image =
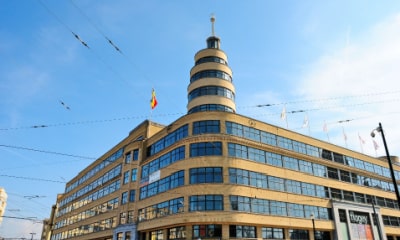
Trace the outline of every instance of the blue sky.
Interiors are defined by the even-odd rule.
[[[51,206],[55,202],[57,194],[64,191],[65,182],[75,176],[93,160],[81,157],[98,158],[126,136],[138,124],[147,118],[166,125],[186,113],[189,72],[194,63],[194,54],[205,46],[205,40],[211,33],[210,16],[213,12],[216,17],[215,32],[221,39],[221,48],[227,53],[236,89],[236,104],[238,113],[326,141],[358,151],[374,156],[380,156],[385,154],[381,138],[376,138],[379,148],[375,151],[369,133],[382,121],[391,155],[400,155],[400,112],[399,108],[400,74],[400,1],[256,1],[173,1],[35,0],[17,1],[3,0],[0,9],[0,186],[5,188],[8,194],[7,216],[42,219],[49,217]],[[41,224],[31,221],[5,218],[0,228],[0,237],[30,237],[30,232],[40,233]],[[284,105],[287,112],[307,110],[309,128],[302,128],[305,113],[287,114],[287,124],[279,118]],[[148,107],[152,87],[156,90],[159,105],[152,113]],[[107,42],[106,36],[121,50],[122,54]],[[74,37],[73,32],[90,47],[85,47]],[[54,154],[50,152],[82,156],[76,157]],[[275,104],[270,107],[255,107],[261,104]],[[328,132],[323,132],[323,123],[327,124]],[[360,144],[359,135],[366,143]],[[63,102],[71,109],[67,109],[59,101]],[[345,142],[343,132],[348,136]],[[44,125],[48,127],[32,128]]]

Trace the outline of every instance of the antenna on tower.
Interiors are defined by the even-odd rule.
[[[215,36],[214,25],[215,21],[215,17],[214,14],[211,14],[211,18],[210,19],[212,27],[212,36]]]

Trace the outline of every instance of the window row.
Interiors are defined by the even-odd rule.
[[[151,156],[161,151],[176,142],[188,136],[188,125],[186,124],[177,129],[166,136],[162,138],[147,148],[147,157]]]
[[[227,65],[227,62],[223,59],[219,57],[213,56],[206,56],[208,57],[204,57],[199,59],[195,62],[195,66],[196,65],[209,62],[213,62],[220,63],[226,65]]]
[[[119,204],[119,200],[118,198],[114,198],[114,199],[108,201],[104,203],[91,208],[91,209],[86,210],[72,216],[65,218],[60,221],[55,223],[54,228],[57,229],[86,219],[95,216],[105,213],[114,209],[118,208]]]
[[[146,164],[142,166],[141,179],[143,179],[147,177],[151,174],[174,163],[185,158],[185,146],[181,146],[181,147],[176,148],[169,152],[163,155],[158,158],[153,160]]]
[[[329,189],[326,187],[318,185],[302,182],[270,176],[260,173],[241,169],[231,168],[229,170],[229,175],[230,183],[237,184],[241,184],[249,186],[253,186],[259,188],[268,189],[293,193],[324,198],[329,198]]]
[[[222,156],[222,142],[197,142],[199,143],[194,143],[190,144],[190,157],[207,156]]]
[[[117,160],[118,158],[122,157],[124,150],[124,148],[121,148],[107,158],[103,160],[100,164],[97,165],[91,170],[75,182],[70,185],[65,189],[65,193],[67,193],[74,189],[83,183],[110,164]],[[60,202],[60,206],[62,206],[64,202]]]
[[[218,86],[202,86],[204,87],[200,87],[193,90],[188,94],[188,102],[189,102],[198,97],[211,95],[218,96],[226,97],[227,98],[233,100],[235,99],[235,95],[234,92],[227,88]]]
[[[173,199],[163,202],[141,209],[139,209],[138,220],[139,222],[152,219],[161,217],[182,212],[183,212],[184,208],[183,202],[184,198],[182,197]]]
[[[204,104],[202,105],[196,106],[192,108],[188,111],[188,114],[199,112],[212,111],[231,112],[234,113],[234,109],[231,108],[227,106],[218,104]]]
[[[313,214],[316,219],[320,219],[331,220],[332,218],[331,209],[327,208],[308,205],[297,204],[264,199],[241,196],[231,195],[230,200],[231,210],[235,211],[239,211],[256,213],[270,215],[284,216],[304,218],[309,218]]]
[[[75,228],[70,230],[55,234],[51,235],[51,240],[59,240],[71,238],[81,236],[88,234],[112,229],[116,227],[118,223],[117,221],[117,217],[111,217],[113,218],[109,218],[101,220],[97,222],[84,225]]]
[[[192,129],[192,135],[204,134],[209,133],[220,133],[220,121],[218,120],[207,120],[203,121],[199,121],[193,122]]]
[[[369,186],[381,189],[391,191],[395,191],[392,183],[348,172],[343,170],[339,170],[334,168],[329,168],[325,166],[318,164],[273,153],[254,148],[249,147],[233,143],[228,143],[228,153],[230,157],[234,157],[252,160],[262,163],[294,170],[314,175],[315,176],[323,177],[350,182],[363,186]]]
[[[391,208],[394,209],[398,209],[399,207],[396,199],[391,199],[360,193],[343,190],[334,188],[330,188],[330,194],[331,198],[336,199],[349,201],[366,204],[370,204],[373,202],[377,205],[383,207]]]
[[[400,218],[398,217],[392,216],[388,216],[382,215],[383,223],[384,225],[389,226],[394,226],[399,227],[400,225]]]
[[[182,170],[183,171],[178,171],[167,177],[151,183],[146,183],[141,181],[141,185],[147,184],[149,184],[140,188],[140,200],[150,197],[169,190],[184,185],[184,171]]]
[[[121,171],[122,167],[121,164],[107,172],[102,176],[97,179],[91,183],[83,187],[83,188],[67,197],[61,201],[64,204],[60,204],[59,209],[60,207],[60,209],[57,214],[61,214],[62,216],[61,212],[63,212],[63,206],[64,206],[69,203],[78,198],[91,191],[99,186],[101,186],[111,180],[112,180],[117,177],[121,176]],[[72,203],[71,207],[76,208],[76,203]]]
[[[193,168],[189,170],[190,176],[190,184],[209,183],[222,183],[223,181],[223,174],[222,167],[206,167],[202,168]]]
[[[197,80],[205,78],[218,78],[232,82],[232,78],[228,73],[218,70],[205,70],[195,73],[190,79],[190,81],[191,83]]]
[[[122,181],[118,180],[114,182],[102,188],[101,188],[96,191],[77,201],[64,207],[65,208],[60,208],[58,212],[57,213],[57,217],[61,216],[75,209],[79,208],[99,199],[108,195],[120,189],[121,182]]]
[[[121,171],[122,167],[121,164],[119,165],[107,172],[102,176],[85,186],[84,187],[68,197],[69,201],[73,201],[75,199],[80,197],[96,188],[96,187],[104,185],[104,184],[113,179],[121,175]]]
[[[222,239],[222,225],[218,224],[210,224],[206,225],[192,225],[192,239]],[[257,226],[241,225],[229,225],[229,238],[252,239],[258,238],[257,233]],[[172,239],[186,239],[186,226],[177,226],[179,227],[170,228],[167,232],[168,236],[164,236],[162,230],[157,230],[150,233],[151,239],[155,240]],[[261,239],[286,239],[284,234],[285,232],[283,228],[261,227]],[[289,239],[293,239],[297,240],[302,239],[309,239],[310,234],[314,234],[310,231],[301,229],[288,229]],[[330,240],[331,233],[327,231],[314,231],[315,240]]]
[[[272,134],[267,132],[243,125],[237,123],[226,121],[226,133],[264,143],[270,145],[274,146],[278,146],[285,149],[312,156],[321,158],[339,163],[353,167],[386,177],[391,178],[390,172],[388,168],[365,161],[347,156],[337,153],[333,152],[300,142],[290,139]],[[397,180],[400,180],[400,172],[395,170],[395,176]]]

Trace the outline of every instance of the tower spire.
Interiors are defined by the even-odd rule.
[[[212,27],[212,36],[215,36],[214,25],[215,21],[215,17],[214,14],[211,14],[211,18],[210,19]]]

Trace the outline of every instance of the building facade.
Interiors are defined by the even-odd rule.
[[[207,40],[207,47],[195,54],[195,63],[190,72],[187,109],[188,113],[167,126],[146,120],[130,132],[128,136],[66,184],[65,192],[58,197],[51,219],[50,240],[68,239],[162,240],[169,239],[335,239],[400,239],[400,212],[387,162],[379,158],[375,158],[248,117],[236,114],[235,91],[232,79],[232,71],[228,65],[227,56],[220,48],[220,39],[213,34]],[[395,163],[394,170],[396,178],[400,180],[400,167]]]
[[[7,197],[8,197],[4,188],[0,187],[0,225],[2,222],[4,213],[6,208],[7,202]]]

